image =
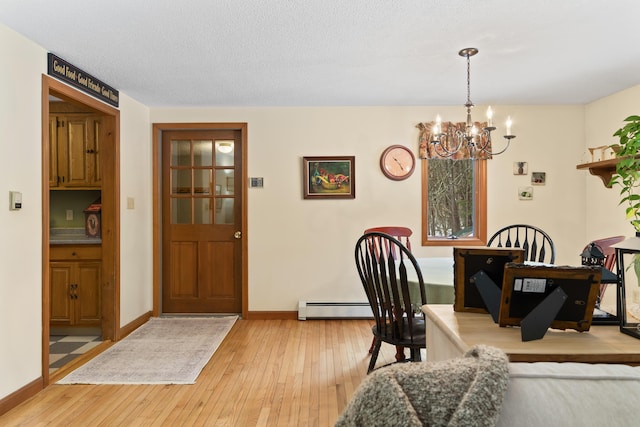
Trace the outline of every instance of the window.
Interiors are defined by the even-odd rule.
[[[427,246],[447,246],[486,245],[486,160],[463,159],[459,160],[432,158],[422,160],[422,245]]]

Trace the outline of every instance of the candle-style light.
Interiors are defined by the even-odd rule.
[[[435,124],[432,128],[432,138],[431,142],[434,146],[436,154],[441,157],[451,157],[465,147],[468,147],[471,157],[476,157],[475,154],[482,152],[490,156],[500,154],[506,151],[509,145],[511,139],[515,138],[511,131],[511,116],[507,118],[506,134],[502,136],[506,139],[506,146],[501,150],[496,152],[491,150],[491,133],[497,128],[493,126],[494,112],[490,105],[487,110],[487,126],[483,127],[481,131],[476,128],[471,117],[471,110],[474,105],[470,98],[470,58],[478,53],[478,49],[474,48],[466,48],[459,51],[459,55],[466,58],[467,62],[467,101],[464,105],[466,108],[466,119],[465,130],[457,129],[452,132],[446,133],[439,115],[437,116]],[[446,139],[447,144],[444,143]]]

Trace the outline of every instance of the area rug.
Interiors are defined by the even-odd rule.
[[[201,371],[237,320],[237,315],[224,317],[207,317],[153,318],[125,338],[57,382],[59,384],[194,384]]]

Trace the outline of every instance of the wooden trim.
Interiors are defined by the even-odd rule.
[[[44,389],[44,379],[40,377],[35,380],[27,384],[21,388],[1,399],[0,400],[0,416],[4,414],[36,394]]]
[[[161,169],[160,171],[161,136],[163,131],[186,130],[219,130],[224,129],[237,130],[241,132],[241,170],[239,176],[242,181],[246,183],[248,178],[247,172],[248,148],[248,123],[152,123],[153,185],[152,195],[153,203],[153,291],[153,315],[158,316],[161,312],[160,304],[161,298],[161,279],[162,275],[161,254],[162,249],[161,230],[162,226],[161,217],[161,204],[162,198],[160,192]],[[248,309],[248,196],[246,185],[242,195],[241,229],[242,235],[241,243],[242,257],[243,262],[241,267],[242,275],[242,290],[242,317],[247,318],[249,314]]]
[[[243,313],[243,319],[250,320],[298,320],[298,311],[248,311],[246,317]]]
[[[428,159],[422,159],[422,196],[421,200],[422,208],[422,216],[421,220],[422,228],[421,238],[422,242],[422,246],[485,246],[487,241],[487,160],[476,160],[475,177],[476,184],[475,191],[475,217],[477,220],[475,225],[476,236],[472,237],[463,237],[456,239],[441,238],[429,237],[427,224],[428,214],[427,208],[428,192]]]
[[[82,354],[71,361],[55,371],[50,377],[50,382],[54,383],[61,379],[71,372],[88,362],[90,360],[110,347],[114,344],[113,341],[108,340],[102,342],[88,351]]]
[[[49,159],[50,146],[48,126],[49,114],[49,96],[52,92],[58,97],[74,104],[82,104],[86,110],[101,114],[105,118],[104,133],[105,142],[102,147],[103,154],[102,215],[103,223],[102,238],[103,306],[102,335],[105,340],[118,340],[120,314],[120,172],[119,168],[120,156],[120,111],[49,76],[42,75],[42,230],[42,371],[43,383],[45,387],[49,384],[49,306],[50,302],[49,277],[50,248],[49,231],[50,216],[49,211]]]
[[[127,336],[132,332],[137,329],[148,321],[153,315],[152,311],[149,311],[130,322],[119,330],[119,335],[121,339]]]
[[[42,81],[41,106],[42,112],[41,123],[42,149],[42,163],[41,167],[42,171],[42,196],[42,238],[42,264],[41,268],[42,272],[42,335],[41,339],[42,347],[42,383],[41,387],[48,385],[49,379],[49,360],[50,326],[49,322],[50,316],[50,273],[49,269],[50,255],[50,237],[49,233],[50,223],[50,214],[49,210],[50,202],[49,186],[50,164],[49,116],[49,84],[52,79],[42,75]]]

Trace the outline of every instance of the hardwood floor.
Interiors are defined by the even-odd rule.
[[[69,426],[162,426],[171,425],[196,426],[332,426],[357,387],[366,375],[371,341],[371,320],[238,320],[193,385],[51,385],[37,395],[0,417],[0,426],[64,425]],[[380,367],[395,360],[395,347],[383,344],[377,363]]]

